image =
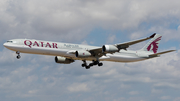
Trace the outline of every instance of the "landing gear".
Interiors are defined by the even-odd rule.
[[[17,59],[20,59],[21,58],[20,53],[19,51],[16,52],[17,56]]]
[[[93,66],[95,64],[91,63],[90,62],[89,66]]]
[[[17,59],[20,59],[22,57],[19,55],[18,54]]]
[[[87,65],[86,60],[83,60],[83,62],[82,67],[86,67]]]
[[[85,60],[83,60],[82,68],[83,67],[87,68],[85,69],[90,69],[90,68],[89,64],[88,66]]]
[[[90,66],[87,66],[84,68],[89,69],[90,69]]]
[[[103,66],[103,63],[99,63],[98,66]]]
[[[87,68],[85,69],[91,69],[89,68],[95,65],[102,66],[104,64],[99,62],[100,61],[94,61],[93,59],[92,63],[91,63],[88,65],[87,66],[86,60],[83,60],[82,68],[83,67]]]
[[[104,64],[98,61],[93,61],[94,65],[102,66]]]
[[[82,67],[85,67],[87,65],[83,64],[82,63]]]

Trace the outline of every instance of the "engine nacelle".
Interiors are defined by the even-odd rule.
[[[110,53],[119,52],[119,50],[116,46],[112,45],[103,45],[102,48],[102,52],[105,53]]]
[[[73,59],[69,59],[64,57],[58,56],[57,57],[56,55],[55,60],[56,63],[69,64],[73,62],[75,61]]]
[[[75,56],[76,54],[76,57],[80,58],[84,58],[92,56],[91,55],[91,53],[87,51],[76,51]]]

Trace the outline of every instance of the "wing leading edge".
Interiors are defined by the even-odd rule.
[[[153,37],[157,34],[155,33],[149,37],[141,39],[128,42],[117,44],[115,44],[115,46],[121,49],[125,49],[129,47],[131,45],[133,45],[144,41],[148,40],[152,38],[155,38]]]

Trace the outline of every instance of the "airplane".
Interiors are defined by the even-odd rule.
[[[89,68],[96,65],[101,66],[104,64],[101,61],[126,62],[125,63],[131,62],[135,62],[149,59],[153,58],[158,57],[163,54],[175,51],[177,50],[172,50],[161,52],[157,52],[162,35],[154,33],[154,34],[149,37],[127,42],[111,45],[103,45],[102,47],[85,45],[68,43],[64,43],[56,42],[46,41],[31,39],[17,39],[9,40],[3,44],[6,48],[10,50],[15,51],[17,55],[17,59],[21,59],[20,53],[38,54],[43,55],[48,55],[55,56],[55,63],[68,64],[72,63],[76,60],[82,60],[83,62],[82,67],[84,67],[87,69],[91,69]],[[136,51],[128,50],[126,49],[130,46],[138,43],[144,41],[148,40],[151,39],[142,49]],[[92,61],[92,63],[87,64],[86,60],[87,61]]]

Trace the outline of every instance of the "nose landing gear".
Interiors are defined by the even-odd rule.
[[[20,53],[18,50],[17,53],[16,51],[17,57],[15,58],[20,59],[21,58]]]

